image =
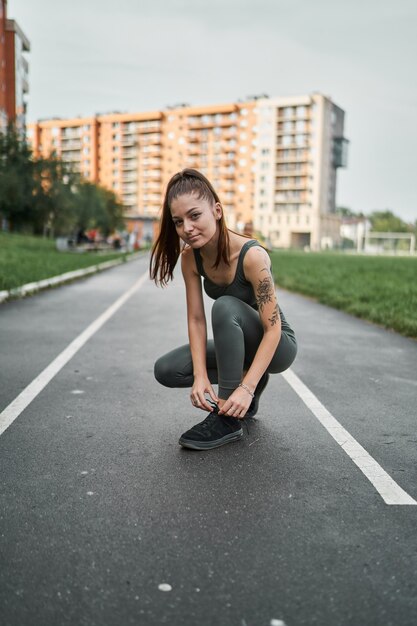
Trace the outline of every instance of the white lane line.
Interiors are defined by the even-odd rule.
[[[128,290],[111,305],[79,335],[25,388],[0,414],[0,435],[4,432],[54,377],[85,344],[125,303],[138,289],[140,289],[148,278],[148,272],[145,272]]]
[[[286,381],[325,428],[368,479],[388,505],[417,505],[417,502],[398,485],[373,458],[349,433],[324,406],[294,372],[287,370],[281,374]]]

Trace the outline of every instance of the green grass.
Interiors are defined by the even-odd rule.
[[[280,287],[310,296],[322,303],[376,323],[410,337],[417,337],[417,257],[393,257],[361,256],[332,253],[306,253],[295,251],[274,251],[271,255],[275,280]]]
[[[0,232],[0,290],[9,290],[24,284],[58,275],[70,271],[83,268],[126,255],[120,253],[98,253],[94,252],[82,253],[74,253],[58,252],[55,248],[55,241],[37,237]]]

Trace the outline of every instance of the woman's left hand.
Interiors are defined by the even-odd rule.
[[[237,387],[230,397],[226,400],[224,404],[219,411],[219,414],[223,414],[240,419],[244,418],[252,400],[252,396],[248,392],[248,391],[241,387]]]

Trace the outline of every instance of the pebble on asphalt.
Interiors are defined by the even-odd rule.
[[[172,589],[171,585],[170,585],[166,583],[163,583],[158,585],[158,589],[162,591],[171,591]]]

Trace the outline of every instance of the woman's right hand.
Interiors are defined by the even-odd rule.
[[[191,402],[195,407],[204,410],[212,411],[213,408],[206,399],[205,394],[209,395],[213,402],[218,402],[218,398],[207,376],[201,377],[195,377],[193,386],[191,392],[190,396]]]

